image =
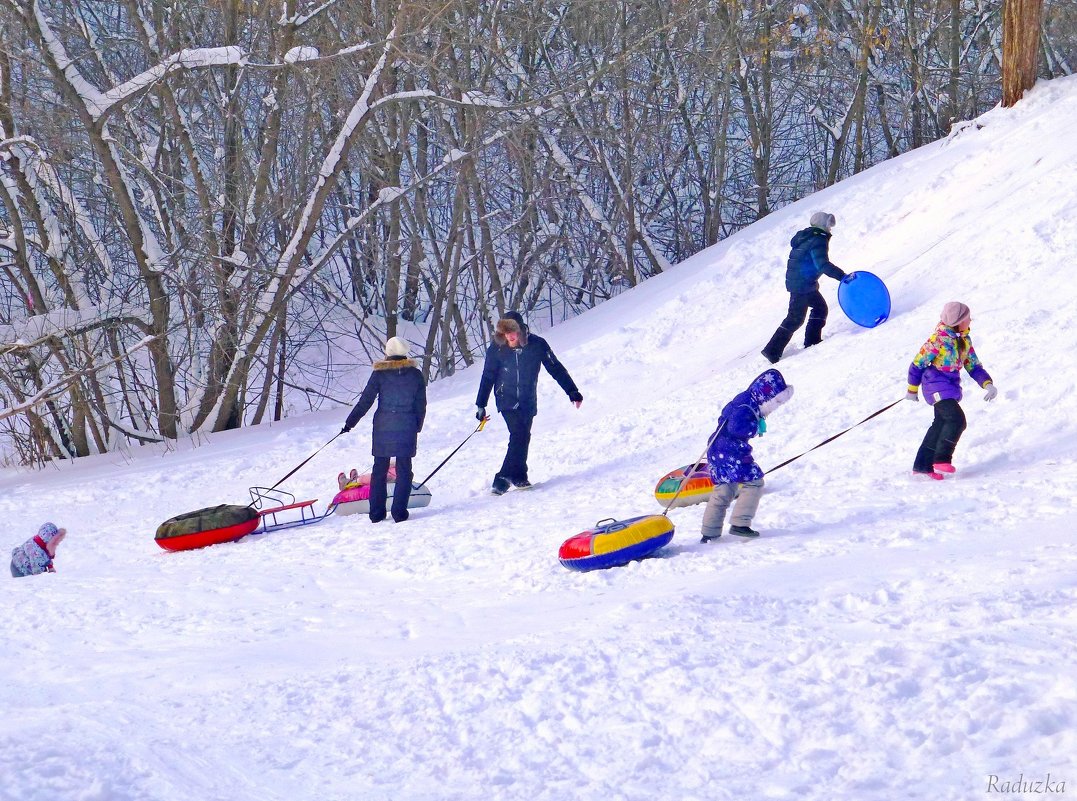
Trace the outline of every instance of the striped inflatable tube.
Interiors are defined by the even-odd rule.
[[[665,515],[647,515],[620,521],[612,519],[599,521],[594,528],[574,536],[563,543],[559,551],[559,560],[564,567],[578,571],[587,571],[624,565],[631,561],[645,558],[670,542],[674,534],[674,524]]]
[[[707,501],[714,486],[705,463],[701,465],[686,465],[667,474],[656,485],[654,493],[656,500],[664,507],[676,496],[676,500],[671,508],[679,508]],[[678,495],[678,489],[685,476],[686,471],[690,471],[683,487]]]

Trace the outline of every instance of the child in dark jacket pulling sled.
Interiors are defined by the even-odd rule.
[[[962,397],[960,374],[963,367],[985,391],[984,401],[991,401],[997,396],[997,390],[974,350],[969,332],[971,320],[970,307],[958,302],[949,302],[944,305],[938,326],[921,348],[909,368],[907,400],[918,401],[918,390],[922,387],[925,401],[934,408],[934,419],[915,457],[913,473],[935,480],[943,480],[943,474],[957,472],[952,463],[953,453],[967,423],[959,402]]]
[[[746,391],[740,393],[723,408],[716,431],[712,436],[706,452],[710,476],[715,485],[708,500],[702,522],[702,539],[704,543],[718,539],[721,535],[727,510],[735,496],[736,500],[731,518],[730,534],[746,537],[757,537],[760,533],[750,528],[764,487],[763,472],[752,458],[752,448],[748,440],[766,431],[765,417],[792,397],[793,389],[778,370],[770,369],[758,376]]]

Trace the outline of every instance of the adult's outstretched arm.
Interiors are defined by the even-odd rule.
[[[344,429],[350,431],[369,410],[378,396],[380,382],[377,372],[373,372],[370,376],[366,386],[361,394],[359,399],[349,415],[345,424]]]
[[[550,375],[554,378],[572,401],[582,400],[582,396],[566,368],[557,358],[550,347],[546,343],[542,359],[542,364]]]

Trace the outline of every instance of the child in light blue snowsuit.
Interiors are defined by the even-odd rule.
[[[39,529],[37,534],[12,551],[11,571],[12,577],[23,577],[48,572],[55,572],[53,561],[57,547],[66,535],[66,530],[58,527],[50,522],[46,522]]]
[[[739,394],[723,408],[717,429],[712,436],[707,452],[708,469],[714,485],[702,521],[702,542],[714,541],[721,536],[726,513],[733,499],[737,498],[731,519],[730,534],[746,537],[758,537],[759,533],[750,527],[764,487],[763,472],[752,458],[752,448],[748,440],[766,431],[765,419],[768,414],[788,400],[793,395],[793,387],[787,384],[779,370],[769,369],[754,379],[749,388]]]

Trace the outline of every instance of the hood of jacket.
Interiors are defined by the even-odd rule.
[[[529,338],[527,326],[521,324],[517,347],[522,348],[527,346]],[[495,332],[493,339],[495,343],[501,346],[508,346],[508,342],[504,335],[498,332]]]
[[[787,384],[782,374],[777,369],[768,369],[753,380],[749,387],[748,391],[751,401],[757,405],[760,414],[765,417],[771,412],[789,400],[793,394],[793,387]]]
[[[811,238],[815,236],[821,236],[828,240],[833,235],[824,229],[816,227],[808,227],[797,232],[790,241],[791,248],[796,248],[801,246]]]
[[[372,368],[376,371],[402,369],[409,367],[417,367],[416,363],[413,359],[404,357],[391,357],[386,359],[374,362]]]
[[[41,538],[43,542],[48,543],[50,542],[59,535],[59,529],[53,522],[47,522],[41,525],[36,535]]]

